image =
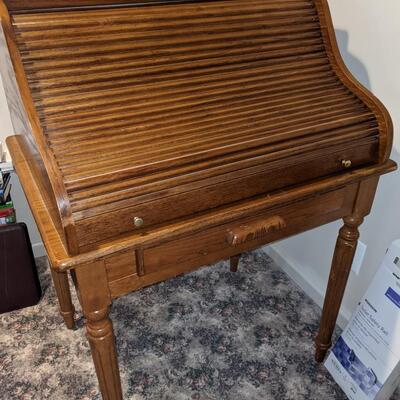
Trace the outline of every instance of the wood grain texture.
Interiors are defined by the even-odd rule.
[[[323,3],[307,0],[269,1],[225,1],[149,4],[145,7],[136,7],[137,3],[115,2],[113,7],[101,8],[111,2],[42,2],[10,1],[6,3],[13,14],[7,19],[8,39],[30,120],[49,161],[44,163],[52,185],[57,187],[56,199],[63,208],[60,212],[70,253],[81,252],[91,244],[137,230],[132,222],[135,217],[142,217],[145,228],[297,183],[343,171],[342,158],[347,154],[353,158],[353,169],[385,160],[382,149],[389,146],[390,128],[384,110],[370,94],[355,84],[342,67],[329,24],[329,17]],[[46,12],[36,13],[20,11],[47,8]],[[281,176],[269,184],[268,175]]]
[[[122,400],[114,333],[108,312],[112,299],[216,261],[230,258],[232,271],[236,271],[241,253],[343,217],[345,224],[339,233],[316,348],[316,360],[321,361],[328,349],[354,253],[360,222],[369,213],[379,176],[397,169],[395,163],[389,160],[393,131],[390,117],[383,105],[351,76],[339,54],[326,0],[221,0],[209,1],[37,0],[0,0],[1,27],[4,33],[0,47],[10,53],[9,63],[0,63],[11,83],[10,105],[19,93],[19,117],[23,122],[20,134],[7,139],[13,161],[48,252],[62,309],[72,315],[64,272],[70,269],[87,323],[87,332],[103,399]]]
[[[263,213],[256,214],[247,218],[238,220],[209,229],[205,229],[199,233],[187,236],[144,250],[144,262],[146,274],[148,274],[179,265],[190,265],[194,267],[215,262],[220,259],[228,258],[247,249],[256,248],[276,240],[293,235],[311,227],[336,219],[350,212],[353,206],[354,198],[354,185],[344,188],[284,206],[271,207]],[[234,246],[227,240],[232,232],[241,232],[243,226],[258,227],[267,223],[273,220],[276,227],[279,223],[280,229],[271,229],[263,234],[250,237]]]
[[[235,246],[246,243],[248,241],[258,239],[268,235],[270,232],[277,231],[284,229],[287,225],[285,221],[282,217],[278,216],[272,216],[265,220],[261,218],[251,223],[239,225],[238,227],[228,230],[226,238],[227,241],[230,245]]]
[[[316,346],[315,359],[319,362],[323,361],[327,352],[332,344],[331,340],[344,293],[356,250],[359,236],[358,228],[363,223],[364,217],[370,213],[378,182],[378,178],[371,178],[364,181],[358,185],[357,195],[352,212],[344,218],[344,224],[339,233],[334,253],[322,314],[319,332],[316,338]]]
[[[57,218],[60,222],[63,228],[63,234],[70,254],[78,254],[78,248],[70,206],[69,200],[66,193],[63,180],[55,159],[53,153],[49,151],[35,107],[24,70],[20,55],[15,39],[14,31],[12,27],[11,20],[4,2],[0,0],[0,20],[4,37],[6,41],[16,80],[21,96],[25,112],[31,128],[17,133],[26,135],[26,146],[29,146],[31,159],[35,162],[38,160],[38,164],[34,168],[43,170],[42,174],[47,175],[46,178],[52,191],[52,195],[57,205]]]
[[[116,349],[115,340],[112,323],[109,317],[109,306],[111,302],[107,278],[107,273],[104,260],[85,265],[74,273],[74,280],[78,291],[83,313],[86,319],[86,330],[101,391],[103,400],[122,400],[122,393]]]
[[[105,258],[105,265],[107,273],[107,279],[109,283],[118,280],[127,276],[132,275],[137,273],[137,264],[134,250],[129,251],[125,251],[115,254],[112,256]]]
[[[28,202],[38,226],[52,267],[60,271],[76,268],[96,260],[118,253],[139,248],[154,246],[163,242],[195,233],[225,223],[256,214],[273,207],[300,201],[314,195],[319,195],[337,188],[356,183],[374,176],[379,176],[396,170],[396,164],[392,161],[379,165],[361,169],[356,171],[349,171],[338,176],[323,179],[304,185],[297,186],[271,194],[224,207],[184,219],[149,230],[143,234],[134,233],[98,244],[96,248],[72,257],[68,255],[64,242],[51,213],[51,206],[46,197],[46,191],[42,182],[45,176],[37,174],[27,155],[22,137],[14,136],[8,138],[7,142],[16,171],[26,194]]]
[[[351,213],[359,184],[354,184],[346,187],[282,207],[276,207],[261,214],[257,218],[253,217],[212,228],[155,246],[144,249],[144,268],[146,273],[142,276],[131,274],[109,284],[110,292],[113,298],[119,297],[128,293],[164,280],[172,278],[195,269],[206,264],[211,264],[222,259],[234,258],[238,253],[255,249],[264,245],[335,220]],[[291,222],[284,230],[272,231],[268,235],[253,239],[235,247],[231,246],[226,240],[227,233],[235,227],[245,223],[254,223],[258,218],[264,220],[278,212]],[[238,260],[233,259],[234,270]]]
[[[46,249],[50,262],[53,267],[57,266],[60,260],[67,259],[70,257],[67,250],[67,245],[64,239],[63,231],[60,220],[57,215],[58,211],[48,179],[48,177],[43,170],[38,170],[37,166],[38,164],[31,152],[31,148],[27,143],[26,136],[16,135],[7,138],[7,145],[13,160],[13,164],[20,180],[23,189],[37,225]]]
[[[233,272],[237,272],[241,256],[239,253],[239,255],[235,255],[230,257],[230,271]]]
[[[379,161],[384,162],[389,159],[392,148],[393,140],[393,125],[391,117],[388,111],[378,98],[377,98],[356,79],[347,68],[341,56],[337,43],[329,7],[327,0],[315,0],[315,4],[320,18],[321,31],[324,41],[327,55],[336,75],[340,78],[341,82],[352,91],[356,93],[359,98],[373,111],[377,118],[380,134],[380,144]]]
[[[66,325],[68,329],[75,329],[75,322],[74,317],[75,313],[75,309],[72,302],[70,288],[68,278],[68,272],[58,272],[51,268],[51,273],[54,286],[55,287],[59,304],[60,313],[63,318]]]
[[[189,1],[187,0],[112,0],[35,0],[34,2],[29,0],[4,0],[5,3],[10,11],[14,13],[38,12],[42,11],[43,12],[56,9],[62,9],[69,10],[78,8],[81,9],[91,9],[96,8],[111,7],[113,8],[118,7],[143,6],[155,4],[165,4],[184,3]]]

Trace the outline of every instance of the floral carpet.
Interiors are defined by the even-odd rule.
[[[265,253],[260,251],[243,255],[238,273],[231,273],[226,261],[142,290],[114,301],[111,314],[114,323],[125,400],[204,400],[345,399],[344,395],[323,367],[313,362],[313,342],[321,310],[293,284]],[[48,272],[47,262],[45,258],[37,260],[44,295],[38,306],[0,315],[0,400],[52,399],[57,400],[76,399],[85,400],[100,399],[96,379],[88,345],[85,338],[82,318],[78,309],[78,330],[67,331],[58,313],[56,298]],[[75,306],[79,308],[74,295]]]

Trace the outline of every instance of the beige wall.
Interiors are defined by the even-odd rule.
[[[3,84],[1,77],[0,78],[0,141],[4,144],[6,136],[13,132],[13,130],[9,112],[5,96]]]

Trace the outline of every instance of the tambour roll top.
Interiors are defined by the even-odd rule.
[[[336,174],[346,169],[385,161],[389,123],[379,102],[353,81],[341,75],[342,63],[333,56],[330,21],[324,2],[307,0],[236,0],[153,4],[148,0],[135,4],[119,1],[40,1],[30,2],[9,0],[5,2],[11,15],[12,36],[20,56],[13,55],[14,66],[22,62],[27,81],[20,80],[20,87],[27,83],[33,102],[39,128],[33,133],[34,139],[45,144],[39,148],[53,187],[60,187],[65,196],[63,219],[69,217],[68,242],[78,243],[80,251],[120,235],[143,232],[154,226],[293,185]],[[56,173],[50,171],[49,165],[53,165]]]

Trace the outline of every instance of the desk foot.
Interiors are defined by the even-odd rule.
[[[52,269],[51,268],[51,272],[53,281],[58,299],[60,313],[63,318],[68,329],[75,329],[75,319],[74,321],[75,310],[72,302],[70,289],[67,272],[58,272]]]
[[[74,309],[71,311],[65,312],[60,310],[60,314],[63,318],[66,326],[68,329],[73,330],[76,328],[75,321],[75,317],[74,319],[75,314],[75,310]]]
[[[330,343],[326,345],[316,343],[315,358],[316,362],[321,363],[324,361],[326,355],[332,344],[333,343]]]
[[[241,254],[240,254],[238,255],[237,255],[230,257],[230,271],[233,272],[237,272],[239,263],[240,261]]]
[[[101,392],[103,400],[122,400],[122,394],[115,342],[115,337],[113,331],[112,323],[109,317],[108,308],[92,312],[86,314],[87,322],[86,328],[88,341],[89,341]]]

